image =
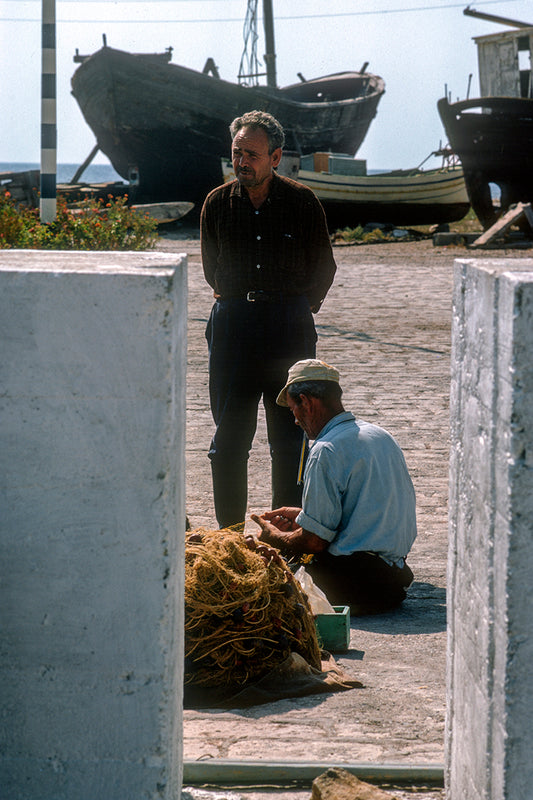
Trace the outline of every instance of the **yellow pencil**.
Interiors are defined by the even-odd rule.
[[[305,457],[306,447],[307,438],[305,432],[303,435],[301,452],[299,465],[297,485],[301,485],[303,482],[303,473]]]

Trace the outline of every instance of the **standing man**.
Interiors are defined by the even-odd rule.
[[[263,111],[251,111],[231,122],[232,160],[236,179],[210,192],[201,212],[201,248],[205,278],[213,289],[215,299],[206,332],[209,350],[209,384],[211,408],[216,427],[208,455],[211,461],[216,517],[221,528],[244,523],[247,504],[247,463],[255,431],[259,400],[263,397],[272,465],[272,507],[301,504],[298,474],[303,435],[295,427],[289,410],[276,405],[276,396],[292,362],[315,356],[317,337],[312,314],[318,311],[332,283],[336,269],[323,209],[311,189],[274,172],[281,159],[285,133],[276,119]]]
[[[261,526],[260,539],[280,549],[287,557],[313,554],[313,561],[305,567],[332,604],[349,604],[354,615],[384,612],[399,606],[406,596],[406,590],[413,580],[413,574],[405,559],[417,535],[415,494],[402,451],[392,436],[379,426],[357,419],[343,408],[338,370],[321,361],[312,359],[300,361],[292,366],[276,402],[291,409],[296,423],[313,440],[304,475],[303,508],[284,507],[251,517]]]

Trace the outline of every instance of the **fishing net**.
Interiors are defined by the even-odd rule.
[[[239,687],[259,679],[287,658],[292,651],[300,654],[312,667],[320,669],[321,661],[314,620],[306,596],[278,551],[257,541],[253,536],[226,530],[196,529],[186,535],[185,562],[185,684],[207,687]]]

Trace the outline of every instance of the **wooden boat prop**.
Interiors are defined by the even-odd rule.
[[[399,226],[441,224],[461,220],[470,208],[461,166],[446,157],[441,168],[424,170],[419,167],[367,175],[365,160],[356,160],[345,154],[317,153],[304,157],[284,153],[279,171],[312,189],[323,205],[330,230],[355,226],[370,222],[391,223]],[[231,180],[235,177],[231,163],[226,161],[223,165],[225,180]]]
[[[276,84],[272,11],[271,4],[264,0],[263,12],[267,37],[267,85],[259,85],[257,58],[247,70],[241,64],[240,83],[233,83],[221,79],[212,59],[208,59],[202,73],[170,62],[171,48],[164,54],[133,54],[108,47],[104,37],[104,47],[87,57],[76,52],[75,61],[80,64],[71,79],[72,92],[101,149],[118,173],[128,181],[133,172],[138,178],[138,198],[148,201],[187,200],[200,203],[211,188],[222,183],[221,159],[230,152],[229,124],[234,117],[253,109],[267,110],[280,120],[287,134],[287,146],[303,154],[323,150],[346,152],[354,155],[362,144],[385,89],[383,79],[366,71],[367,63],[358,71],[341,72],[309,80],[300,75],[300,82],[280,88]],[[248,14],[257,1],[248,3]]]
[[[475,38],[478,53],[480,97],[451,103],[446,96],[437,102],[438,111],[452,149],[460,159],[471,204],[484,229],[488,228],[515,203],[533,203],[533,84],[531,66],[531,57],[533,53],[533,25],[465,9],[465,14],[504,23],[516,29]]]

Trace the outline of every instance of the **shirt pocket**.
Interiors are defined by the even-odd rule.
[[[278,239],[279,267],[283,272],[292,275],[294,279],[303,276],[304,252],[303,242],[300,236],[293,231],[289,230],[281,230]]]

